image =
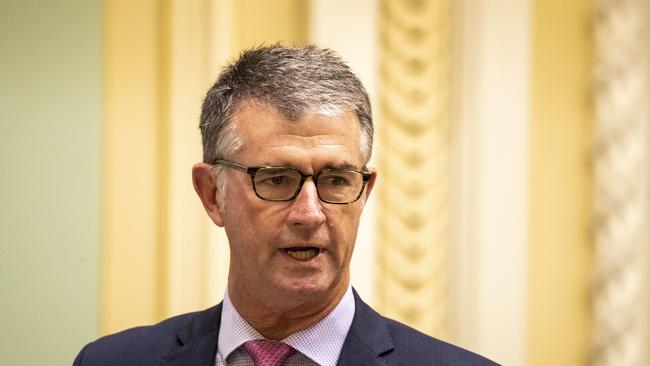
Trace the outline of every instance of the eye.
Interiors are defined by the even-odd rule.
[[[273,176],[275,177],[271,177],[266,180],[269,183],[273,185],[279,185],[283,183],[286,179],[286,177],[284,176]]]
[[[329,184],[332,185],[340,185],[345,183],[345,179],[343,177],[337,176],[331,176],[333,177],[328,177]]]
[[[291,181],[291,177],[287,175],[283,175],[277,174],[278,175],[267,176],[262,179],[258,180],[258,184],[259,183],[271,186],[278,186],[287,184]]]
[[[260,169],[255,177],[255,183],[261,186],[265,186],[268,188],[283,188],[297,184],[300,180],[300,174],[295,171],[282,168],[263,168],[265,169]]]
[[[346,176],[342,175],[339,175],[329,174],[327,176],[323,176],[319,181],[319,183],[324,184],[331,186],[340,186],[349,185],[350,183],[349,178],[348,180]]]

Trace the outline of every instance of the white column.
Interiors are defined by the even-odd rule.
[[[457,272],[454,277],[454,329],[459,343],[504,365],[524,365],[526,361],[526,316],[528,184],[529,140],[528,141],[530,88],[529,81],[531,31],[530,0],[463,0],[457,2],[453,45],[457,47],[455,54],[456,113],[459,124],[457,173],[458,187],[456,194],[458,205],[456,233],[458,246],[455,252]]]

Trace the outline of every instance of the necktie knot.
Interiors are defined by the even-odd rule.
[[[290,346],[281,342],[265,340],[254,340],[246,342],[243,346],[246,351],[254,361],[255,366],[280,366],[285,360],[297,351]]]

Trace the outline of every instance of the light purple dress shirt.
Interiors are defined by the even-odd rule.
[[[283,365],[288,366],[335,366],[337,362],[354,317],[355,305],[351,288],[350,286],[335,309],[319,322],[305,329],[290,335],[281,341],[299,351],[287,359]],[[242,318],[233,305],[226,290],[223,302],[218,341],[218,348],[215,361],[215,366],[254,366],[253,361],[241,346],[246,342],[251,340],[264,339],[264,337]]]

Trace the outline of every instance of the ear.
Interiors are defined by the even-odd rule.
[[[212,173],[213,169],[212,165],[204,163],[196,163],[192,169],[192,177],[194,188],[200,199],[208,215],[217,226],[223,227],[223,222],[221,208],[217,199],[218,189]]]

